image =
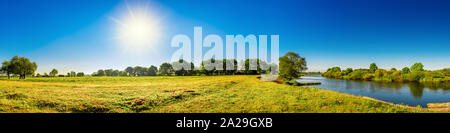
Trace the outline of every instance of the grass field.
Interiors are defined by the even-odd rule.
[[[93,113],[151,113],[155,112],[160,113],[291,113],[314,112],[380,112],[384,113],[395,112],[417,112],[417,110],[404,108],[366,99],[361,97],[315,88],[284,85],[273,82],[263,82],[257,79],[257,76],[177,76],[171,77],[86,77],[28,78],[24,80],[0,78],[0,112],[9,113],[35,112],[54,113],[58,112]]]

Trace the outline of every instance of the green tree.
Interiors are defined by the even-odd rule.
[[[410,73],[410,69],[408,67],[404,67],[402,70],[402,74],[406,74]]]
[[[163,75],[170,76],[173,72],[174,71],[171,64],[169,63],[162,63],[160,66],[160,70],[159,70],[161,75]]]
[[[7,74],[8,79],[10,79],[10,75],[12,72],[11,62],[9,61],[6,61],[2,62],[1,72],[2,71]]]
[[[136,66],[134,69],[136,75],[139,76],[145,76],[146,70],[147,72],[147,68],[139,66]]]
[[[134,68],[130,66],[131,67],[127,67],[125,70],[125,72],[126,72],[128,76],[135,76],[134,69]]]
[[[55,77],[58,73],[58,70],[56,69],[51,69],[53,70],[49,73],[51,77]]]
[[[111,69],[107,69],[105,70],[106,76],[113,76],[113,71],[115,70]]]
[[[77,76],[75,71],[71,71],[70,74],[71,77],[76,77]]]
[[[347,74],[349,74],[353,72],[353,69],[351,68],[347,68],[344,72]]]
[[[295,79],[300,77],[301,72],[307,70],[306,61],[304,57],[299,56],[299,54],[292,52],[288,52],[283,56],[279,58],[279,60],[280,78],[284,80],[289,80]]]
[[[98,69],[96,76],[106,76],[106,72],[102,69],[100,69],[99,71]]]
[[[370,68],[369,69],[370,73],[375,73],[375,72],[378,68],[376,64],[377,63],[372,63],[371,65],[370,63]]]
[[[120,76],[120,71],[118,70],[113,70],[111,77],[112,76]]]
[[[148,71],[149,76],[156,76],[158,71],[158,68],[155,66],[151,65],[148,69],[147,71]]]
[[[232,75],[236,74],[238,67],[238,61],[235,59],[223,59],[223,64],[224,62],[223,69],[225,71],[225,75]]]
[[[412,65],[411,68],[411,72],[417,72],[424,71],[424,65],[421,63],[416,63]]]
[[[26,77],[26,75],[33,75],[37,68],[37,64],[34,62],[30,62],[30,60],[28,58],[16,56],[12,58],[10,62],[11,64],[12,69],[12,73],[19,75],[20,80],[21,79],[25,79]]]
[[[175,62],[172,63],[172,66],[175,72],[175,75],[180,76],[185,76],[189,74],[188,72],[193,70],[193,69],[190,62],[184,61],[183,59],[179,59],[179,61]]]
[[[77,77],[83,77],[85,74],[82,72],[78,72],[77,75]]]
[[[375,77],[376,78],[381,79],[385,76],[387,76],[387,71],[383,69],[380,69],[376,70],[374,75]]]

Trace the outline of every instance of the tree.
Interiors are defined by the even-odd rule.
[[[127,76],[127,73],[124,71],[119,71],[119,76]]]
[[[170,76],[173,72],[174,71],[171,64],[169,63],[164,63],[160,65],[160,73],[161,75],[165,75]]]
[[[139,66],[136,66],[134,69],[135,75],[138,76],[145,76],[145,74],[147,70],[147,68]]]
[[[299,78],[302,71],[307,70],[306,62],[305,58],[304,58],[300,56],[296,53],[292,52],[288,52],[283,56],[279,58],[280,63],[279,67],[280,71],[280,78],[281,78],[285,80],[293,80],[291,79]]]
[[[371,65],[370,63],[370,68],[369,69],[370,73],[375,73],[375,72],[378,68],[376,64],[377,63],[372,63]]]
[[[11,62],[9,61],[4,61],[2,64],[2,66],[0,70],[6,73],[8,77],[8,79],[10,79],[10,75],[12,72]]]
[[[424,71],[424,65],[421,63],[416,63],[412,65],[411,68],[411,72],[417,72]]]
[[[58,73],[58,70],[54,69],[51,69],[53,70],[49,73],[51,77],[55,77]]]
[[[77,76],[76,73],[77,72],[71,71],[70,73],[70,77],[76,77]]]
[[[224,59],[223,62],[224,66],[223,64],[223,70],[225,70],[225,74],[228,75],[232,75],[236,74],[238,67],[238,61],[235,59]]]
[[[156,76],[158,71],[157,67],[152,65],[148,68],[148,70],[147,71],[149,76]]]
[[[111,69],[107,69],[105,70],[106,76],[113,76],[113,71],[115,70]]]
[[[30,62],[30,60],[24,57],[14,56],[10,61],[12,69],[12,73],[19,75],[19,79],[25,79],[26,77],[26,75],[33,75],[37,68],[37,64],[34,62]]]
[[[125,69],[125,73],[126,72],[128,76],[135,76],[134,69],[133,67],[128,67]]]
[[[84,75],[84,73],[82,72],[78,72],[77,75],[77,77],[83,77]]]
[[[192,62],[188,62],[182,59],[178,60],[180,61],[174,62],[172,64],[172,68],[174,69],[175,73],[175,75],[180,76],[187,76],[193,74],[191,73],[194,69],[194,66]]]
[[[377,69],[375,72],[375,76],[374,74],[375,78],[377,78],[381,79],[385,76],[387,76],[387,71],[383,69]]]
[[[96,76],[106,76],[106,72],[104,70],[100,69],[99,71],[98,69]]]
[[[398,70],[396,68],[392,68],[391,67],[390,71],[394,72]]]
[[[402,74],[406,74],[410,73],[410,69],[408,67],[404,67],[402,70]]]
[[[347,68],[344,72],[347,74],[349,74],[353,72],[353,69],[351,68]]]
[[[111,76],[120,76],[120,71],[119,70],[115,70],[113,71]]]

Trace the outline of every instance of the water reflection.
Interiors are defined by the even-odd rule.
[[[382,100],[397,103],[401,103],[414,106],[419,105],[426,107],[426,103],[435,103],[450,102],[450,83],[422,83],[412,82],[408,83],[388,82],[379,82],[363,81],[341,80],[327,79],[317,75],[312,75],[308,76],[305,76],[297,81],[304,82],[321,82],[321,85],[312,85],[315,87],[337,91],[351,94],[371,97]]]

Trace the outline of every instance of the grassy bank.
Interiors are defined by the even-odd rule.
[[[44,78],[28,78],[24,80],[13,80],[0,79],[0,112],[105,112],[109,113],[118,112],[135,112],[148,113],[152,112],[175,113],[185,112],[190,113],[272,113],[329,112],[418,112],[413,109],[409,109],[355,96],[316,88],[295,86],[260,81],[254,76],[179,76],[177,77],[88,77]]]

